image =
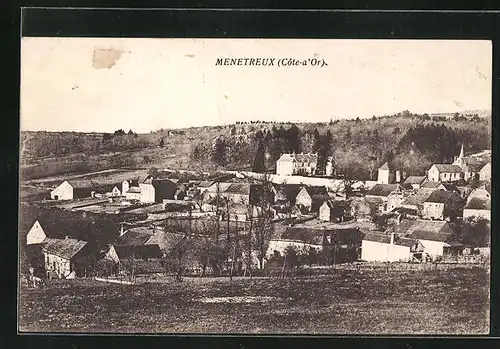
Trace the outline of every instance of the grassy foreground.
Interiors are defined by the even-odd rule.
[[[21,289],[19,331],[90,332],[178,333],[212,332],[233,333],[262,333],[371,334],[487,334],[489,330],[489,274],[485,268],[456,268],[447,270],[388,271],[336,270],[333,275],[279,279],[275,278],[236,279],[232,281],[216,279],[187,279],[183,282],[148,283],[133,285],[110,284],[92,280],[57,281],[42,289]],[[220,302],[221,297],[250,296],[247,302],[240,302],[241,298],[231,298],[233,302]]]

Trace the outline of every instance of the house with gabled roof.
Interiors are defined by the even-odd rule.
[[[479,180],[482,181],[491,181],[491,162],[488,162],[480,169],[479,174]]]
[[[425,252],[433,259],[444,254],[455,254],[461,252],[461,244],[456,241],[453,236],[453,229],[447,221],[433,221],[420,219],[418,220],[404,220],[399,224],[392,227],[388,232],[393,233],[399,236],[417,240],[424,246]]]
[[[463,177],[463,172],[461,167],[457,165],[449,164],[433,164],[429,170],[428,169],[427,177],[429,181],[438,182],[449,182],[460,181]]]
[[[92,185],[91,181],[85,180],[64,180],[61,184],[51,191],[50,195],[52,200],[71,200],[81,198],[90,197],[92,190]]]
[[[319,219],[324,221],[339,222],[343,222],[346,215],[349,209],[349,205],[346,201],[342,200],[335,200],[329,199],[322,204],[319,209]]]
[[[459,195],[455,192],[436,190],[424,201],[423,206],[422,213],[422,217],[428,219],[436,219],[443,220],[446,218],[455,218],[461,216],[462,211],[463,207],[463,201]]]
[[[42,248],[42,252],[44,256],[45,264],[45,269],[49,277],[66,278],[85,276],[86,272],[86,267],[89,265],[88,252],[85,248],[87,246],[87,242],[70,238],[65,238],[63,239],[46,239]]]
[[[177,185],[172,181],[168,179],[155,179],[149,175],[142,183],[139,183],[140,193],[140,201],[143,203],[149,203],[162,202],[163,199],[173,199],[175,193],[177,189]]]
[[[295,202],[297,206],[306,212],[318,212],[321,205],[326,201],[330,199],[326,187],[314,186],[304,186],[299,192],[295,198]]]
[[[366,197],[375,197],[380,198],[384,201],[387,201],[389,195],[395,192],[401,192],[405,189],[402,185],[398,184],[376,184],[376,185],[366,192]]]
[[[130,188],[135,187],[139,188],[139,178],[134,178],[132,179],[128,179],[123,181],[121,185],[121,192],[124,197],[127,192],[128,192]]]
[[[420,215],[423,208],[423,204],[427,199],[435,190],[430,188],[420,188],[410,195],[408,196],[401,202],[400,207],[406,209],[411,210],[413,215]]]
[[[416,230],[407,237],[417,240],[421,243],[424,248],[425,253],[427,254],[434,260],[444,255],[458,255],[462,253],[464,246],[456,240],[452,234],[448,234],[436,232],[425,230]]]
[[[363,238],[361,246],[361,260],[365,261],[388,262],[409,262],[415,259],[420,260],[422,259],[422,253],[424,252],[424,248],[418,240],[399,236],[393,233],[392,234],[376,233],[368,233]]]
[[[112,244],[104,259],[109,259],[115,263],[119,273],[131,274],[136,275],[143,274],[160,273],[165,270],[162,261],[164,255],[157,244],[146,244],[144,245],[113,245]]]
[[[476,197],[472,197],[466,204],[463,211],[463,219],[465,220],[474,217],[479,218],[483,218],[489,221],[491,220],[491,200],[488,198]]]
[[[287,204],[291,206],[295,205],[296,198],[298,193],[299,193],[303,186],[299,184],[273,184],[274,196],[274,200],[276,204]]]
[[[100,186],[98,190],[95,190],[99,193],[105,195],[109,197],[118,197],[122,196],[122,190],[121,190],[123,183],[113,183],[111,184],[107,184]]]
[[[425,176],[410,176],[406,178],[404,182],[405,185],[411,185],[413,189],[419,189],[426,180],[427,182],[427,177]]]

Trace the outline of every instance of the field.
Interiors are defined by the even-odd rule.
[[[110,284],[93,280],[54,280],[46,288],[34,289],[21,288],[20,301],[20,332],[76,332],[189,333],[202,332],[244,333],[385,334],[487,334],[489,330],[489,272],[484,268],[469,268],[450,268],[446,270],[386,270],[382,268],[371,270],[334,269],[331,274],[312,277],[266,278],[238,278],[233,280],[210,278],[184,278],[183,282],[168,281],[160,283],[145,283],[133,285]]]

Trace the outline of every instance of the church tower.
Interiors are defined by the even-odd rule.
[[[467,164],[465,164],[464,149],[464,145],[462,144],[460,152],[458,157],[456,157],[453,163],[455,165],[457,165],[462,168]]]

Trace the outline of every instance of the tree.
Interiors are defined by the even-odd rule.
[[[258,146],[255,155],[252,170],[254,172],[260,173],[264,173],[265,171],[265,149],[262,138],[261,137],[258,141]]]
[[[165,139],[161,138],[159,143],[159,147],[163,148],[164,146],[164,140]]]
[[[225,166],[227,163],[227,153],[228,151],[226,143],[224,139],[220,137],[218,137],[215,142],[212,153],[212,159],[214,163],[220,166]]]
[[[314,153],[318,153],[320,150],[322,145],[322,141],[319,132],[317,128],[315,128],[313,135],[313,143],[312,152]]]
[[[304,260],[304,252],[300,250],[296,247],[292,245],[288,245],[284,251],[284,258],[282,272],[282,277],[286,276],[288,270],[297,270],[302,264]]]
[[[328,160],[328,158],[331,154],[331,146],[332,138],[331,131],[327,130],[326,134],[322,137],[321,136],[319,145],[318,154],[318,159],[316,172],[322,175],[326,174],[326,167]]]
[[[474,247],[484,247],[490,245],[491,230],[489,221],[483,218],[471,217],[464,221],[460,220],[452,223],[454,233],[454,237],[461,243],[467,246]]]

